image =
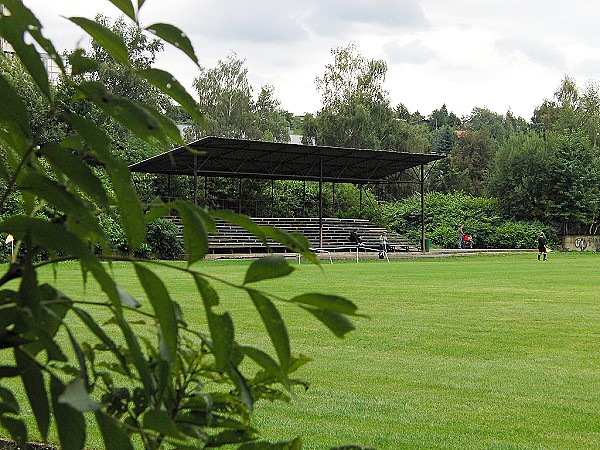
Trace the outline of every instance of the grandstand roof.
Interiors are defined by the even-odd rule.
[[[442,159],[443,155],[409,153],[381,150],[357,149],[268,142],[212,137],[205,137],[182,147],[177,148],[129,166],[133,172],[181,175],[190,175],[238,178],[288,179],[301,180],[362,183],[379,181],[399,172],[437,160]]]

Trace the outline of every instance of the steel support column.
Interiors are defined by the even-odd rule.
[[[319,247],[323,248],[323,160],[321,157],[319,160],[319,212]]]
[[[274,195],[275,187],[275,181],[273,178],[271,181],[271,198],[270,211],[269,211],[272,218],[274,216],[275,194]]]
[[[204,176],[204,206],[207,207],[208,205],[208,177],[206,176]]]
[[[423,254],[426,250],[425,247],[425,226],[424,203],[424,178],[425,180],[424,171],[424,166],[422,163],[420,166],[420,185],[421,207],[421,248]]]
[[[238,213],[241,214],[242,212],[242,193],[243,187],[242,178],[239,178],[238,187]]]
[[[359,212],[363,213],[362,212],[363,202],[363,186],[361,183],[359,186]]]
[[[167,193],[168,193],[167,197],[170,202],[172,197],[173,197],[172,193],[171,182],[171,174],[168,174],[167,177],[168,177],[167,180]]]
[[[335,200],[336,202],[335,195],[335,182],[332,182],[332,211],[330,217],[334,216],[337,210],[336,209],[336,205]]]
[[[197,155],[194,155],[193,179],[194,191],[193,197],[194,201],[194,205],[198,205],[198,197],[197,193],[198,189],[198,164]]]

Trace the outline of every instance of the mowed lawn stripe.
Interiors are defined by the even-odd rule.
[[[347,296],[370,318],[356,320],[357,329],[342,340],[335,338],[311,316],[290,305],[277,303],[288,325],[293,352],[307,354],[315,360],[297,374],[312,383],[307,392],[298,391],[292,403],[258,403],[254,421],[268,439],[276,441],[302,434],[307,449],[325,449],[348,442],[383,449],[414,448],[600,448],[600,305],[597,280],[600,267],[600,255],[551,253],[548,262],[538,262],[534,254],[402,260],[323,263],[321,268],[302,263],[290,277],[256,283],[261,287],[287,298],[302,292],[319,292]],[[242,293],[223,287],[220,308],[231,310],[236,324],[236,336],[241,343],[270,346],[264,328],[249,299]],[[186,276],[158,268],[174,299],[181,304],[187,323],[204,327],[204,313],[192,283]],[[75,297],[91,300],[101,298],[92,283],[83,290],[75,264],[60,266],[57,281],[59,288]],[[241,283],[249,262],[202,262],[194,266],[200,270]],[[120,284],[145,303],[131,270],[118,263],[112,269]],[[54,275],[49,269],[45,275],[51,283]]]
[[[600,265],[600,258],[595,255],[551,254],[551,261],[538,263],[533,254],[522,255],[395,261],[389,264],[370,263],[326,265],[323,269],[329,281],[322,286],[348,296],[357,302],[361,311],[372,316],[369,321],[359,321],[357,331],[338,344],[333,353],[316,359],[310,368],[310,375],[316,394],[302,394],[298,401],[306,410],[300,426],[288,425],[284,428],[290,434],[303,432],[311,448],[324,448],[336,442],[355,442],[380,448],[590,448],[600,444],[598,417],[600,377],[600,305],[594,280]],[[321,425],[313,429],[312,424],[318,422],[319,413],[311,408],[316,403],[334,416],[339,411],[339,420],[329,422],[329,427],[337,430],[337,440],[322,438]],[[329,352],[335,344],[327,340],[309,341],[305,343],[318,352]]]

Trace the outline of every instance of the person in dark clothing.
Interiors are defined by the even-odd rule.
[[[542,231],[538,239],[538,255],[537,259],[540,260],[541,255],[543,254],[543,261],[547,261],[547,254],[546,239],[545,235]]]
[[[362,245],[362,239],[358,234],[358,229],[352,229],[349,236],[349,241],[357,245]]]

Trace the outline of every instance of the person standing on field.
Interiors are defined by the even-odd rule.
[[[462,247],[463,239],[464,235],[463,226],[461,223],[458,227],[457,231],[458,235],[458,249],[461,249]]]
[[[547,254],[546,239],[545,235],[542,231],[538,239],[538,255],[537,259],[540,260],[541,255],[543,254],[543,261],[547,261]]]

